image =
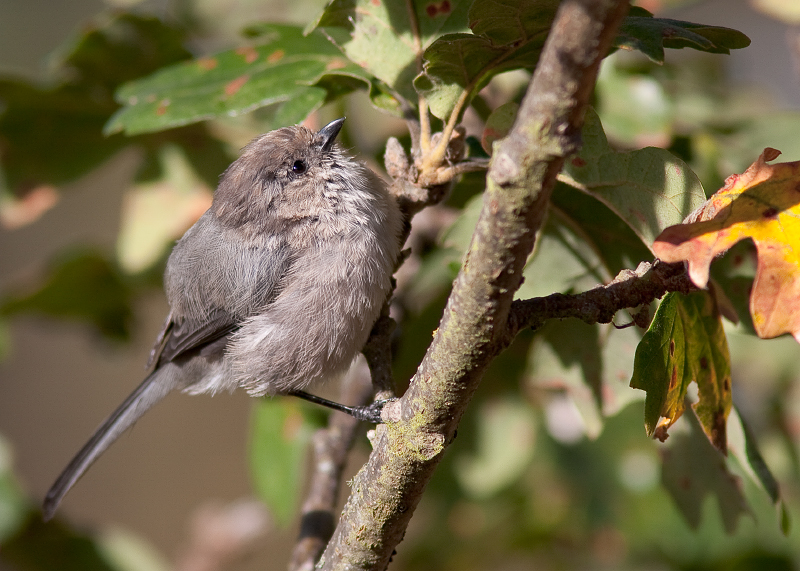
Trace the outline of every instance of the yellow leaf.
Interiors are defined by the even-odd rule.
[[[751,238],[755,243],[758,254],[758,267],[750,299],[750,310],[756,331],[761,338],[771,338],[790,332],[800,343],[800,161],[770,165],[766,162],[776,159],[780,152],[767,147],[759,158],[742,174],[728,177],[725,186],[716,193],[684,223],[665,229],[654,243],[653,250],[660,259],[667,262],[688,261],[690,278],[699,287],[705,287],[708,281],[710,264],[714,257],[724,252],[741,240]]]

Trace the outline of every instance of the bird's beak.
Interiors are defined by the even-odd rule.
[[[320,141],[321,149],[326,152],[330,150],[337,136],[340,131],[345,120],[345,116],[331,122],[325,126],[317,133],[316,138]]]

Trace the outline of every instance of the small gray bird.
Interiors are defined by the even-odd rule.
[[[171,311],[150,355],[151,374],[97,430],[59,477],[44,499],[44,518],[50,520],[64,496],[102,452],[151,407],[176,388],[194,395],[244,387],[252,396],[294,394],[318,401],[323,400],[303,392],[309,385],[344,374],[365,343],[391,288],[391,278],[400,247],[401,215],[384,182],[361,163],[346,155],[334,142],[344,121],[341,117],[315,132],[301,126],[285,127],[260,136],[247,145],[238,159],[223,173],[210,208],[178,241],[168,260],[164,284]],[[365,419],[377,420],[380,409],[362,410],[326,403]]]

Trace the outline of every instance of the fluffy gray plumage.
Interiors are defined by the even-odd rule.
[[[242,387],[254,396],[271,395],[297,390],[344,373],[365,342],[390,289],[391,276],[399,250],[400,214],[384,183],[365,166],[345,154],[334,142],[344,120],[339,118],[316,133],[302,126],[281,128],[254,139],[223,174],[210,209],[180,239],[170,255],[165,276],[165,288],[171,310],[151,355],[152,373],[100,427],[62,473],[48,493],[44,503],[44,518],[50,519],[67,492],[95,460],[115,439],[169,392],[176,389],[198,395]]]

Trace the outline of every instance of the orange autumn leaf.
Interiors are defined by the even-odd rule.
[[[750,310],[757,335],[763,338],[771,338],[790,332],[800,343],[800,161],[770,165],[766,163],[780,156],[780,151],[767,147],[757,160],[743,174],[729,176],[725,185],[683,223],[665,229],[654,242],[653,250],[660,259],[667,262],[688,261],[689,275],[697,287],[705,287],[709,277],[709,266],[714,257],[724,252],[742,239],[752,238],[758,251],[758,265],[750,300]]]

